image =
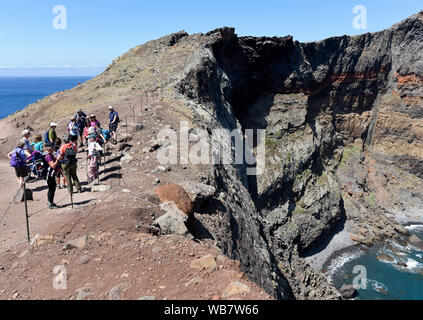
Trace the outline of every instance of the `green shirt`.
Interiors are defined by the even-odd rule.
[[[50,129],[49,132],[48,136],[50,141],[54,143],[55,143],[55,142],[57,138],[57,134],[55,130],[54,129]]]

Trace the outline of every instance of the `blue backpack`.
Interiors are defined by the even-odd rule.
[[[108,141],[111,139],[111,134],[110,130],[104,129],[103,128],[102,133],[103,135],[107,142]]]
[[[17,148],[13,153],[11,157],[10,164],[12,167],[16,168],[20,168],[25,166],[26,164],[26,160],[21,154],[23,150],[24,149]]]
[[[46,143],[50,142],[49,137],[50,128],[44,135],[44,142]]]

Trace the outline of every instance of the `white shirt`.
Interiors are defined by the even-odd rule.
[[[99,156],[99,152],[102,151],[102,148],[98,142],[89,142],[88,147],[88,151],[90,156]]]

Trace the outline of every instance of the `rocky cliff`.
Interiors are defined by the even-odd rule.
[[[291,37],[275,38],[238,37],[232,28],[222,28],[208,33],[191,35],[181,32],[138,46],[115,60],[103,74],[85,84],[80,90],[75,89],[47,98],[28,108],[28,112],[43,112],[48,122],[48,108],[55,108],[59,114],[74,111],[81,105],[86,109],[102,104],[104,100],[140,95],[147,92],[158,95],[162,100],[181,112],[194,128],[238,130],[242,134],[247,129],[266,129],[266,138],[258,143],[266,146],[265,169],[263,175],[247,176],[248,165],[219,165],[196,168],[217,190],[212,203],[195,214],[193,231],[200,238],[205,229],[227,256],[240,260],[244,270],[269,293],[280,299],[335,299],[340,296],[320,271],[312,268],[303,258],[330,239],[334,231],[344,227],[346,221],[352,221],[351,232],[357,234],[356,242],[365,244],[395,236],[403,230],[392,217],[395,213],[423,208],[423,196],[420,189],[423,172],[420,167],[423,151],[423,13],[419,13],[382,32],[352,37],[336,37],[314,43],[299,43]],[[26,114],[16,114],[12,120],[19,121]]]

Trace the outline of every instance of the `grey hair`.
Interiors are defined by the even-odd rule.
[[[19,148],[23,148],[25,145],[26,144],[24,140],[22,140],[22,139],[18,141],[17,146]]]
[[[70,139],[69,134],[65,134],[62,138],[63,142],[65,143],[69,143],[70,141]]]

